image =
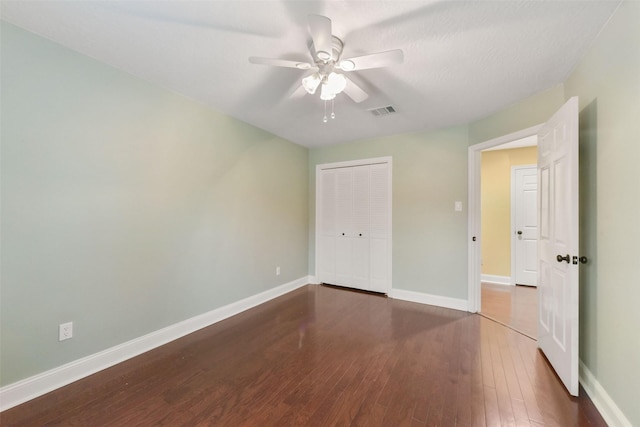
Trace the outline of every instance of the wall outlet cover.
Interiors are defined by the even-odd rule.
[[[73,334],[73,322],[68,322],[59,325],[59,341],[61,341],[66,340],[72,338]]]

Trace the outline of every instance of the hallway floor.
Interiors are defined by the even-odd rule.
[[[501,285],[488,283],[482,283],[481,294],[481,313],[485,316],[497,321],[534,339],[537,339],[537,287]]]

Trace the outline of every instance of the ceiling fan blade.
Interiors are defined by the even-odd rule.
[[[249,62],[253,64],[267,65],[271,66],[282,67],[295,68],[303,70],[309,70],[316,67],[311,64],[306,62],[286,60],[280,59],[271,58],[255,57],[251,56],[253,57],[249,57]]]
[[[367,93],[350,79],[347,76],[346,81],[346,85],[343,91],[346,95],[350,97],[354,102],[359,103],[365,100],[369,97]]]
[[[359,70],[384,67],[402,63],[404,59],[403,51],[399,49],[370,54],[352,58],[342,59],[339,64],[339,68],[345,71]]]
[[[324,16],[312,14],[308,16],[310,32],[313,42],[316,54],[318,58],[324,61],[331,59],[332,55],[332,27],[331,20]]]

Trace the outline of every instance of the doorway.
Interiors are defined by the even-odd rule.
[[[478,312],[481,308],[481,214],[480,171],[482,150],[534,134],[539,136],[538,159],[539,197],[538,216],[539,220],[538,253],[539,262],[538,289],[539,294],[537,341],[539,347],[571,395],[577,396],[579,391],[578,374],[579,315],[578,311],[579,263],[587,261],[586,257],[579,257],[578,168],[578,126],[579,104],[577,96],[568,100],[543,124],[518,132],[471,146],[468,150],[469,206],[468,228],[469,234],[468,258],[469,288],[469,311]]]
[[[517,230],[512,207],[515,202],[515,195],[512,183],[515,169],[523,169],[525,165],[534,167],[537,159],[537,126],[526,130],[470,147],[469,165],[470,175],[470,187],[469,208],[478,215],[470,215],[470,224],[471,239],[476,238],[476,247],[479,252],[477,265],[470,268],[470,311],[480,313],[536,340],[537,328],[537,311],[538,297],[536,287],[518,286],[519,281],[523,281],[522,274],[516,277],[517,256],[523,256],[522,242],[526,236],[524,230]],[[528,265],[537,265],[537,252],[533,259],[528,261]],[[535,284],[535,275],[532,282],[529,276],[526,284]],[[516,254],[518,248],[520,253]]]

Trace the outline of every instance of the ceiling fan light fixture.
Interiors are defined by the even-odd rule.
[[[294,66],[296,66],[296,68],[303,70],[307,70],[311,68],[311,64],[307,63],[298,63]]]
[[[313,95],[316,91],[317,87],[321,84],[321,79],[318,73],[314,73],[302,79],[302,84],[306,92]]]
[[[355,64],[353,61],[349,60],[342,60],[339,65],[341,70],[347,71],[351,71],[355,69]]]
[[[346,86],[346,79],[344,75],[331,72],[322,83],[321,94],[321,99],[326,101],[334,99],[337,94],[342,92]]]
[[[328,87],[328,85],[327,84],[323,84],[321,88],[321,94],[320,98],[325,101],[334,99],[336,95],[336,93],[331,91]]]
[[[345,89],[346,85],[346,79],[344,75],[331,72],[329,75],[325,84],[332,93],[336,94],[340,93]]]

